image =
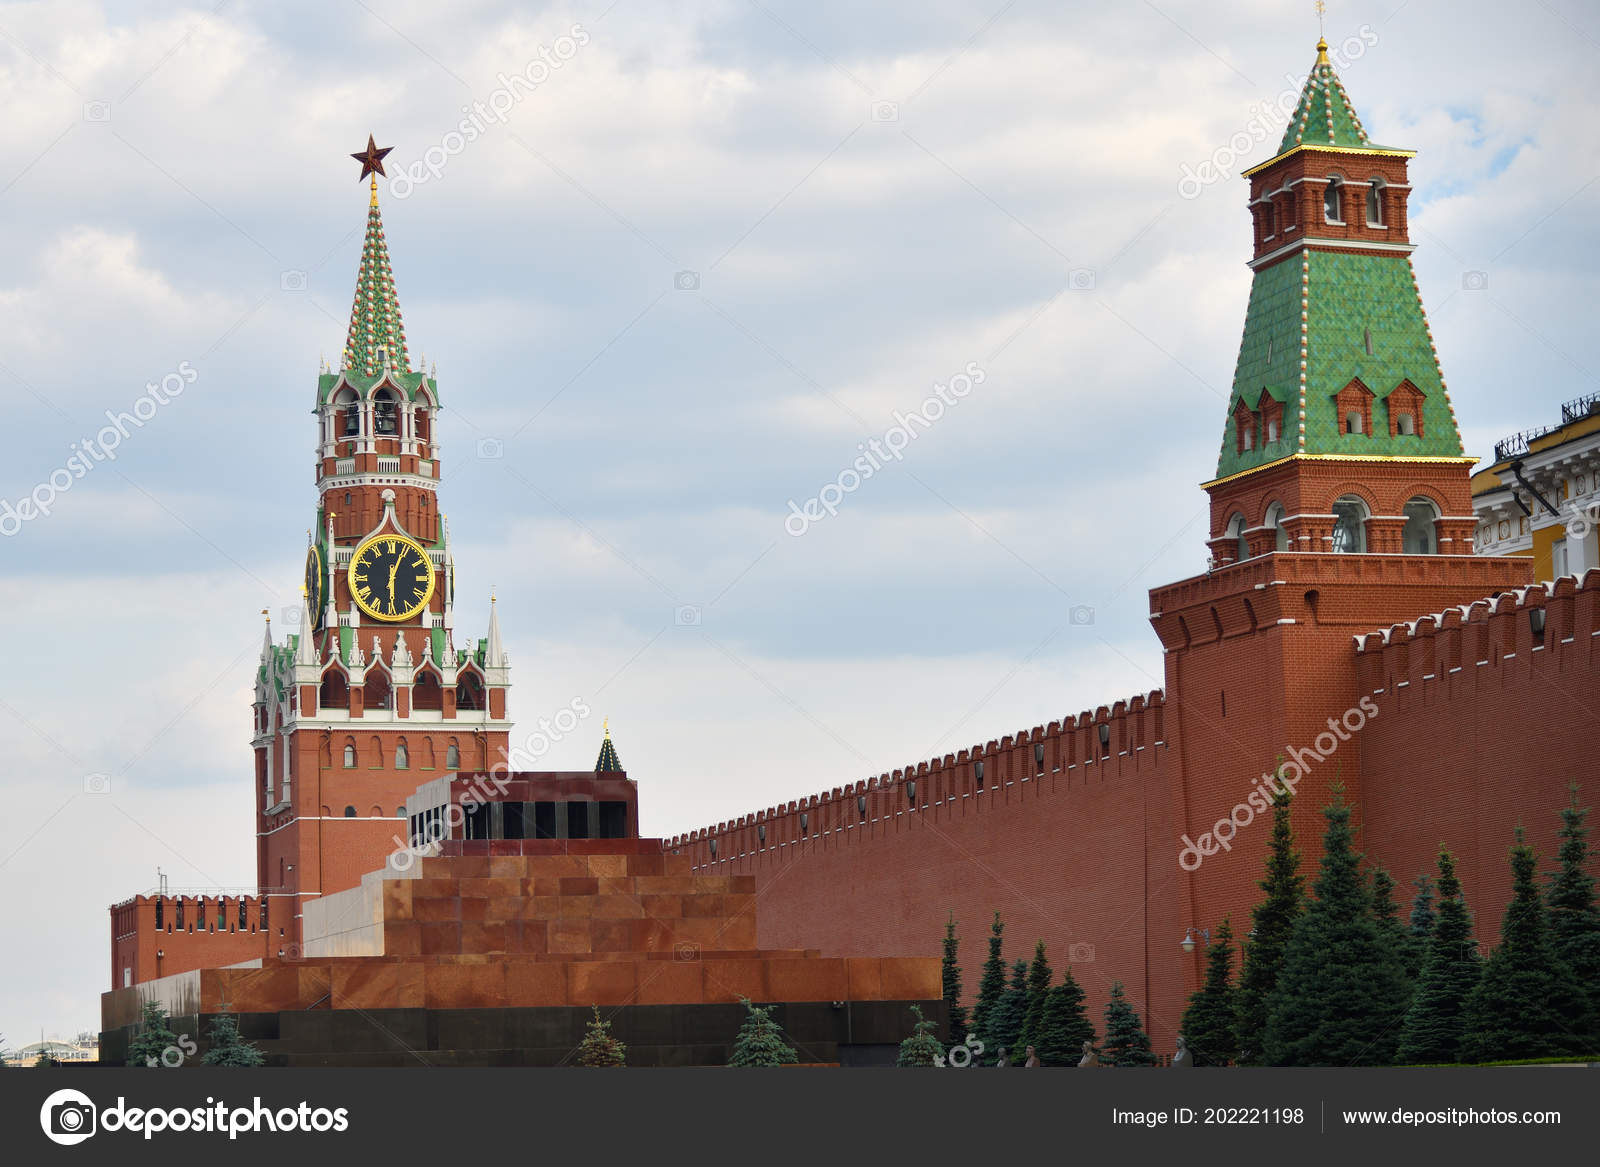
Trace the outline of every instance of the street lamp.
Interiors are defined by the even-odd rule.
[[[1196,947],[1195,938],[1198,934],[1204,945],[1209,948],[1210,936],[1208,928],[1202,928],[1188,927],[1181,943],[1182,950],[1187,954],[1193,953]]]

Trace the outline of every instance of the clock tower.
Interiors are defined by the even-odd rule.
[[[317,386],[314,472],[319,501],[308,542],[299,630],[275,644],[269,624],[259,665],[253,710],[259,882],[275,943],[297,953],[303,901],[355,886],[363,873],[380,867],[406,834],[404,803],[419,785],[456,770],[486,770],[507,758],[509,668],[492,599],[486,636],[458,644],[455,629],[455,584],[449,525],[438,504],[442,467],[436,424],[441,404],[435,371],[411,365],[375,184],[384,153],[369,139],[368,150],[355,156],[372,179],[365,236],[347,336],[338,369],[321,368]]]

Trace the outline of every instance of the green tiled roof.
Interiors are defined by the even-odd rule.
[[[318,404],[325,402],[341,377],[362,396],[386,377],[381,373],[369,376],[348,368],[341,373],[336,372],[324,373],[319,376],[318,389]],[[404,371],[397,368],[387,374],[388,382],[400,388],[409,400],[415,401],[420,388],[426,384],[434,400],[438,402],[438,391],[436,379],[421,371]]]
[[[1296,454],[1414,457],[1460,457],[1464,452],[1408,256],[1370,255],[1333,251],[1305,250],[1255,273],[1228,408],[1216,478],[1223,478]],[[1239,454],[1232,417],[1240,401],[1256,409],[1264,390],[1285,405],[1280,439]],[[1405,379],[1423,394],[1421,435],[1390,435],[1383,399]],[[1334,397],[1356,377],[1375,394],[1371,433],[1342,434]],[[1293,387],[1280,398],[1283,385]]]
[[[381,374],[387,366],[399,371],[409,370],[404,329],[375,192],[370,208],[350,323],[343,355],[343,367],[371,378]]]
[[[1282,154],[1300,145],[1319,145],[1360,148],[1372,145],[1349,98],[1326,55],[1326,42],[1319,42],[1317,60],[1310,71],[1278,151]]]
[[[595,767],[595,773],[618,772],[624,771],[607,729],[604,738]]]

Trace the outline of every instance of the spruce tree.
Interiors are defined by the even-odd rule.
[[[1253,909],[1250,942],[1243,955],[1237,999],[1239,1012],[1237,1034],[1242,1064],[1262,1064],[1269,998],[1278,981],[1286,949],[1295,923],[1305,908],[1304,876],[1299,873],[1300,853],[1295,846],[1290,814],[1293,793],[1282,787],[1273,799],[1273,825],[1265,877],[1257,884],[1266,895]]]
[[[1585,1053],[1587,1044],[1586,997],[1569,967],[1556,956],[1536,882],[1537,856],[1518,828],[1510,859],[1513,875],[1513,894],[1502,921],[1501,942],[1485,963],[1482,977],[1466,1001],[1461,1058],[1466,1063]]]
[[[1570,787],[1570,803],[1560,814],[1563,824],[1560,832],[1559,869],[1551,875],[1547,896],[1550,932],[1556,955],[1568,965],[1588,997],[1590,1052],[1600,1052],[1600,910],[1596,906],[1594,877],[1587,870],[1589,856],[1586,820],[1588,808],[1579,806],[1579,788],[1574,782]]]
[[[1104,1019],[1105,1029],[1104,1064],[1115,1067],[1153,1066],[1156,1062],[1148,1035],[1144,1031],[1140,1017],[1127,999],[1121,981],[1113,984]]]
[[[1042,1064],[1047,1067],[1076,1067],[1081,1057],[1083,1041],[1096,1042],[1096,1033],[1087,1013],[1084,990],[1077,984],[1069,965],[1063,973],[1061,982],[1049,990],[1042,1018],[1033,1042]]]
[[[129,1066],[162,1068],[165,1064],[162,1056],[167,1049],[177,1047],[178,1037],[169,1027],[167,1014],[163,1006],[154,1000],[145,1002],[139,1027],[129,1044],[125,1065]]]
[[[925,1019],[919,1006],[911,1005],[911,1011],[914,1021],[912,1035],[901,1041],[896,1066],[901,1067],[932,1067],[938,1065],[944,1051],[935,1034],[936,1025],[934,1021]]]
[[[746,1018],[736,1038],[729,1065],[735,1067],[773,1067],[798,1064],[797,1052],[785,1042],[780,1028],[770,1017],[772,1006],[756,1007],[748,998],[740,997],[741,1002],[746,1008]]]
[[[975,1033],[985,1045],[984,1061],[992,1066],[998,1051],[992,1039],[992,1016],[1005,992],[1006,968],[1001,954],[1004,924],[996,911],[988,940],[988,955],[983,968],[977,997],[971,1019],[970,1032]]]
[[[1180,1030],[1197,1066],[1227,1066],[1238,1059],[1238,991],[1233,982],[1234,945],[1230,919],[1224,918],[1206,952],[1207,969],[1204,983],[1200,990],[1193,994],[1180,1024]]]
[[[1414,898],[1409,924],[1412,935],[1425,947],[1436,921],[1437,915],[1433,907],[1435,893],[1431,876],[1424,871],[1414,882],[1417,892]]]
[[[207,1032],[208,1049],[201,1059],[202,1064],[230,1067],[246,1067],[263,1065],[265,1057],[254,1044],[243,1039],[239,1031],[237,1018],[227,1014],[218,1014],[212,1021]]]
[[[602,1020],[597,1005],[593,1005],[593,1018],[587,1023],[585,1035],[577,1049],[575,1059],[580,1067],[602,1068],[626,1066],[626,1044],[611,1033],[611,1022]]]
[[[1480,979],[1482,965],[1472,933],[1472,921],[1450,852],[1441,849],[1438,859],[1438,906],[1428,939],[1426,956],[1411,1006],[1403,1022],[1397,1060],[1407,1064],[1437,1064],[1457,1061],[1463,1032],[1463,1011],[1467,998]]]
[[[947,922],[943,946],[942,977],[943,997],[946,1004],[951,1048],[964,1044],[968,1031],[968,1014],[962,999],[963,987],[961,969],[958,960],[958,940],[956,934],[956,924],[952,913]]]
[[[1423,946],[1418,943],[1407,925],[1400,923],[1398,906],[1394,899],[1395,882],[1389,872],[1381,867],[1374,867],[1370,874],[1369,890],[1374,918],[1395,960],[1404,971],[1408,985],[1408,995],[1419,974],[1424,954]]]
[[[985,1037],[985,1059],[992,1065],[997,1060],[1002,1049],[1006,1052],[1008,1064],[1020,1066],[1022,1050],[1016,1043],[1026,1019],[1028,984],[1028,965],[1020,959],[1013,964],[1011,979],[990,1019],[990,1032]]]
[[[1403,969],[1374,917],[1369,886],[1360,874],[1360,853],[1354,850],[1350,806],[1344,802],[1342,785],[1334,784],[1332,803],[1323,811],[1327,822],[1322,858],[1311,904],[1295,923],[1277,983],[1269,999],[1264,1051],[1268,1064],[1291,1066],[1367,1066],[1392,1063],[1402,1019],[1411,999]]]
[[[1053,974],[1046,957],[1046,948],[1042,939],[1037,942],[1035,954],[1028,973],[1026,1007],[1023,1025],[1017,1039],[1017,1050],[1023,1053],[1029,1045],[1037,1046],[1045,1007],[1053,978]]]

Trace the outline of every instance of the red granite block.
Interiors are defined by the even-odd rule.
[[[644,918],[645,914],[642,902],[638,897],[631,895],[609,895],[601,894],[591,900],[591,913],[595,918],[614,919],[635,919]]]
[[[504,965],[496,963],[479,965],[443,964],[425,966],[424,973],[426,1007],[433,1009],[495,1008],[505,1007],[506,985]]]
[[[536,877],[587,877],[589,873],[585,857],[578,855],[551,855],[532,857],[529,875]]]
[[[285,966],[237,970],[217,970],[228,975],[218,983],[232,1012],[274,1012],[304,1009],[311,1001],[300,1001],[299,969],[291,964]]]
[[[563,895],[557,899],[557,911],[559,916],[569,918],[587,918],[592,915],[594,902],[597,897],[590,895]]]
[[[418,955],[421,951],[421,926],[413,921],[401,923],[385,923],[383,933],[383,947],[385,955]]]
[[[873,1001],[882,999],[880,962],[878,958],[853,958],[846,958],[848,1000],[856,1001]]]
[[[707,1002],[725,1002],[736,1001],[742,996],[755,1001],[774,1000],[768,993],[765,974],[769,962],[759,959],[717,960],[710,959],[698,961],[703,970],[703,999]]]
[[[440,955],[457,954],[461,952],[461,923],[422,923],[421,928],[421,954],[426,955]]]
[[[450,873],[457,878],[489,878],[489,859],[486,850],[481,856],[465,855],[448,859]],[[467,839],[466,843],[481,842]]]
[[[574,961],[567,964],[568,1000],[578,1004],[617,1005],[632,1003],[636,987],[636,966],[633,962],[615,961],[604,962]]]
[[[461,902],[459,898],[430,897],[418,898],[413,901],[413,918],[420,923],[427,924],[445,922],[455,922],[461,920]]]
[[[560,915],[560,897],[553,895],[542,895],[525,898],[520,901],[519,917],[525,920],[554,918]]]
[[[844,959],[824,958],[813,960],[772,960],[767,962],[767,982],[771,999],[786,1001],[825,1001],[844,1000],[848,998],[848,981]]]
[[[359,963],[338,965],[331,969],[331,1009],[380,1009],[401,1007],[395,1004],[399,988],[401,965],[393,962],[364,961]]]
[[[508,939],[509,951],[522,954],[543,955],[548,950],[548,926],[544,920],[524,920],[516,922],[514,934],[511,930],[512,926],[508,925]]]
[[[932,1000],[942,997],[942,977],[940,960],[930,957],[885,957],[880,960],[882,1000]]]
[[[591,929],[591,922],[587,918],[575,919],[563,918],[549,921],[548,928],[548,952],[553,953],[585,953],[593,951]]]
[[[505,963],[506,1002],[509,1007],[563,1006],[567,1004],[567,974],[563,963],[548,963],[524,960],[514,960]]]
[[[382,880],[383,906],[384,919],[400,921],[412,919],[412,909],[415,884],[420,881],[406,880]]]
[[[636,893],[636,880],[631,876],[600,876],[598,880],[598,893],[602,895],[632,895]]]
[[[309,1008],[315,1003],[322,1000],[328,996],[331,986],[329,966],[318,963],[306,963],[298,966],[298,996],[303,1008]]]
[[[526,901],[521,896],[495,896],[484,901],[484,911],[483,918],[485,922],[503,922],[522,919],[522,907]]]
[[[675,948],[675,941],[669,922],[653,919],[627,920],[631,927],[633,935],[632,951],[644,953],[673,952]]]
[[[729,878],[731,882],[730,890],[734,893],[744,895],[754,895],[757,890],[757,878],[753,875],[736,875]]]
[[[665,858],[660,852],[652,854],[637,854],[629,856],[627,860],[627,871],[630,876],[659,876],[665,873]]]
[[[520,857],[520,840],[489,840],[488,853],[491,859],[491,875],[495,874],[493,864],[495,858],[513,857]]]
[[[680,876],[685,877],[692,876],[694,861],[692,856],[684,854],[663,853],[663,873],[668,876]]]
[[[716,894],[698,894],[682,897],[682,913],[684,917],[720,917],[725,915],[724,897]]]
[[[507,851],[503,857],[491,854],[490,865],[490,878],[513,878],[521,880],[527,873],[527,860],[517,852]]]
[[[437,877],[431,876],[409,881],[414,899],[434,897],[454,897],[459,895],[459,881],[442,873]],[[424,860],[425,864],[438,860]]]
[[[638,877],[636,883],[637,890],[642,894],[673,894],[684,895],[693,894],[698,890],[695,885],[695,877],[690,875],[669,875],[659,877]]]
[[[644,895],[640,897],[645,916],[657,918],[677,918],[683,915],[683,897],[674,895]]]
[[[461,953],[466,954],[484,954],[503,953],[507,951],[506,926],[502,923],[463,923],[461,935],[462,941]]]
[[[628,873],[628,856],[619,854],[588,855],[587,860],[590,875],[597,877],[625,877]]]
[[[523,894],[531,896],[542,896],[554,897],[560,895],[560,876],[542,875],[522,881],[524,885]]]
[[[720,947],[757,949],[759,946],[756,917],[752,913],[735,917],[728,917],[719,922],[721,926],[716,942]]]
[[[694,876],[692,890],[700,894],[724,894],[730,891],[731,876]]]
[[[563,877],[560,882],[560,893],[563,897],[572,896],[593,896],[598,894],[598,879],[591,876],[582,877]]]
[[[636,1002],[640,1004],[699,1004],[704,1000],[703,989],[704,969],[699,961],[659,960],[640,963],[636,971]]]
[[[632,922],[625,919],[595,919],[591,929],[593,951],[597,953],[624,953],[633,951],[634,938]]]
[[[460,901],[461,909],[461,918],[463,922],[481,922],[485,921],[488,902],[488,897],[477,897],[463,896]]]

